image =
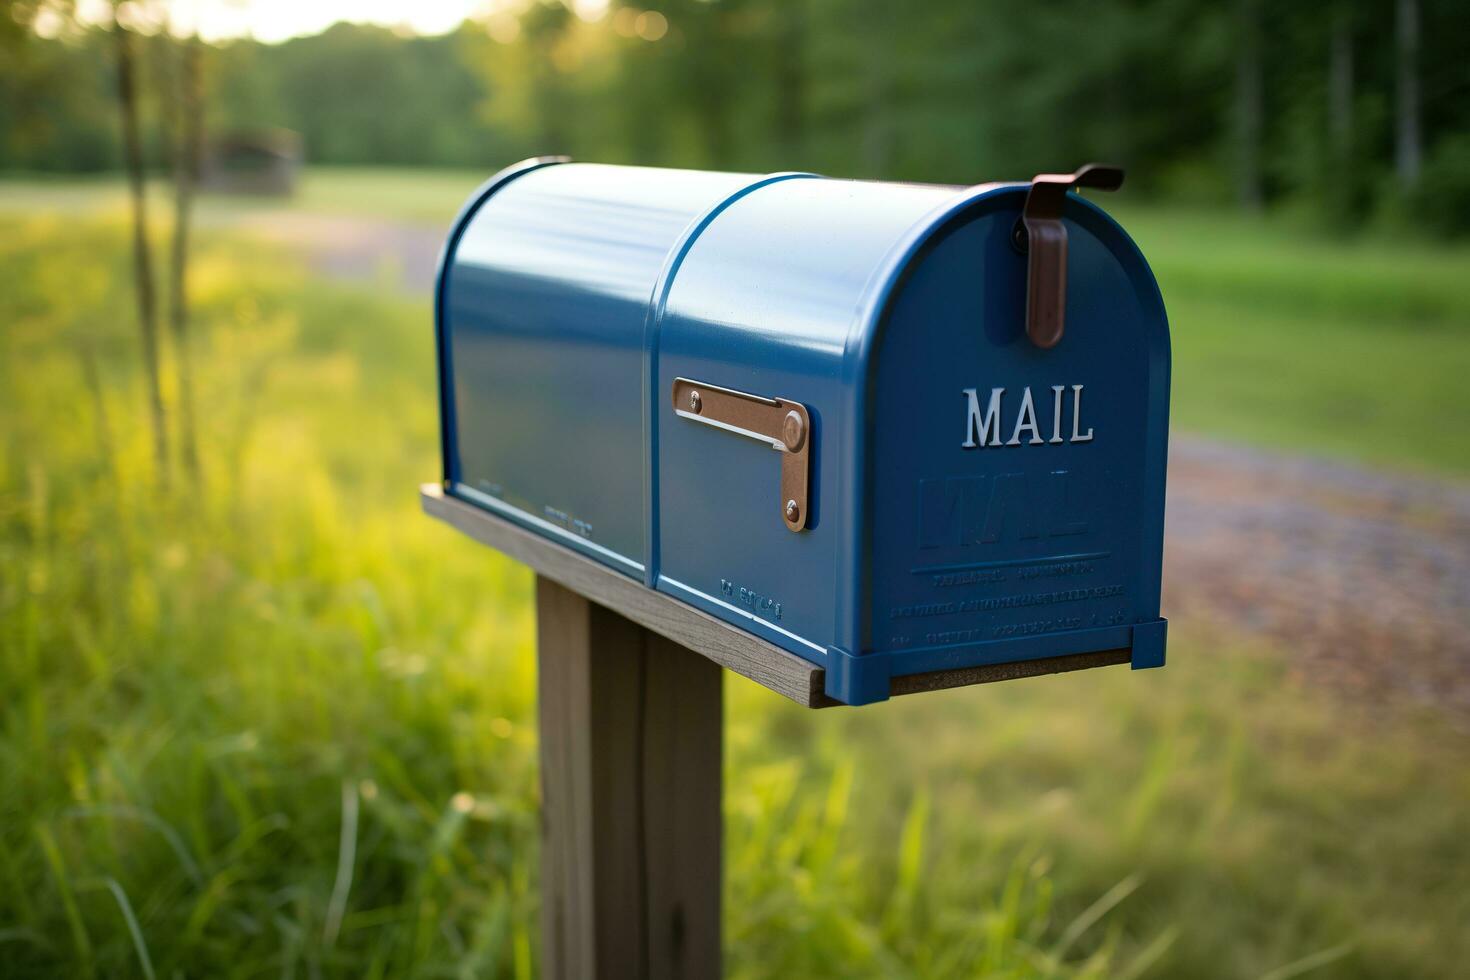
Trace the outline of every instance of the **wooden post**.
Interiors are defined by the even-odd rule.
[[[542,975],[548,978],[712,978],[720,975],[722,715],[722,669],[715,663],[538,574],[536,585],[542,782]]]

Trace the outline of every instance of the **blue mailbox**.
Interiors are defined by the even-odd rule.
[[[799,173],[760,176],[594,165],[539,158],[503,171],[475,193],[457,219],[442,256],[437,294],[445,494],[487,509],[826,668],[827,694],[851,705],[886,699],[896,677],[1109,652],[1139,668],[1163,665],[1166,622],[1159,616],[1170,362],[1167,319],[1150,267],[1121,227],[1072,188],[1118,186],[1122,173],[1107,168],[964,188],[837,180]]]

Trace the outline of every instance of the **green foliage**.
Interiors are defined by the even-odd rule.
[[[1406,201],[1404,219],[1444,237],[1470,233],[1470,134],[1461,133],[1442,141],[1428,162],[1419,182]]]
[[[341,23],[314,37],[290,40],[274,47],[241,40],[224,46],[213,89],[211,127],[217,130],[282,126],[302,132],[310,160],[326,163],[484,165],[507,154],[506,141],[474,119],[474,107],[486,95],[480,78],[461,55],[461,36],[403,37],[387,30]]]
[[[119,166],[117,103],[114,88],[115,66],[107,39],[100,31],[92,31],[80,42],[41,42],[27,32],[0,38],[0,141],[0,168],[90,172]],[[9,20],[0,10],[0,24]],[[15,29],[14,20],[5,29]]]
[[[244,39],[218,44],[207,59],[211,132],[287,127],[302,132],[308,158],[315,163],[457,165],[491,171],[522,156],[563,153],[590,160],[758,171],[808,169],[835,175],[966,183],[1068,168],[1093,158],[1127,166],[1132,190],[1210,202],[1230,195],[1240,152],[1239,89],[1245,36],[1259,37],[1262,93],[1258,178],[1266,201],[1303,205],[1331,230],[1350,231],[1413,189],[1393,175],[1397,72],[1394,0],[1228,4],[1191,0],[946,0],[916,4],[861,0],[619,0],[600,20],[586,21],[561,0],[522,0],[440,37],[406,37],[385,28],[340,23],[319,35],[268,45]],[[89,170],[113,165],[111,50],[96,29],[76,29],[48,41],[11,28],[0,61],[0,169]],[[1470,34],[1470,6],[1456,0],[1417,0],[1423,25],[1418,71],[1424,147],[1429,166],[1416,193],[1440,204],[1431,215],[1445,231],[1463,224],[1467,164],[1457,136],[1470,128],[1470,67],[1460,39]],[[1346,41],[1346,94],[1333,95],[1334,26]],[[155,38],[149,58],[155,92],[162,84],[164,44]],[[1248,33],[1243,14],[1258,18]]]

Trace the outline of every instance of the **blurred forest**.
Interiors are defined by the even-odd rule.
[[[284,126],[302,133],[310,163],[452,165],[493,169],[527,155],[564,152],[583,159],[743,170],[811,169],[835,175],[971,183],[1109,159],[1129,168],[1132,186],[1154,197],[1256,209],[1297,207],[1340,229],[1382,220],[1443,231],[1470,232],[1470,5],[1460,0],[1318,0],[1286,4],[1192,0],[940,0],[911,4],[874,0],[639,0],[608,5],[530,0],[431,38],[349,23],[273,46],[242,39],[212,45],[207,54],[207,131],[218,133]],[[114,63],[106,24],[77,23],[57,0],[11,0],[0,33],[0,170],[78,172],[119,166]],[[147,136],[154,164],[166,161],[167,36],[144,4],[120,8],[147,41],[141,58],[145,95],[156,102]]]

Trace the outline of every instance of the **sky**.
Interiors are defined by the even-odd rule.
[[[319,33],[337,20],[376,24],[422,34],[447,33],[466,19],[521,6],[516,0],[171,0],[161,6],[167,9],[174,29],[185,33],[196,23],[203,39],[210,40],[249,36],[265,42],[274,42],[297,36]],[[609,0],[576,0],[571,6],[586,20],[595,20],[605,14]],[[81,17],[104,22],[108,17],[109,0],[85,0],[79,4]]]

